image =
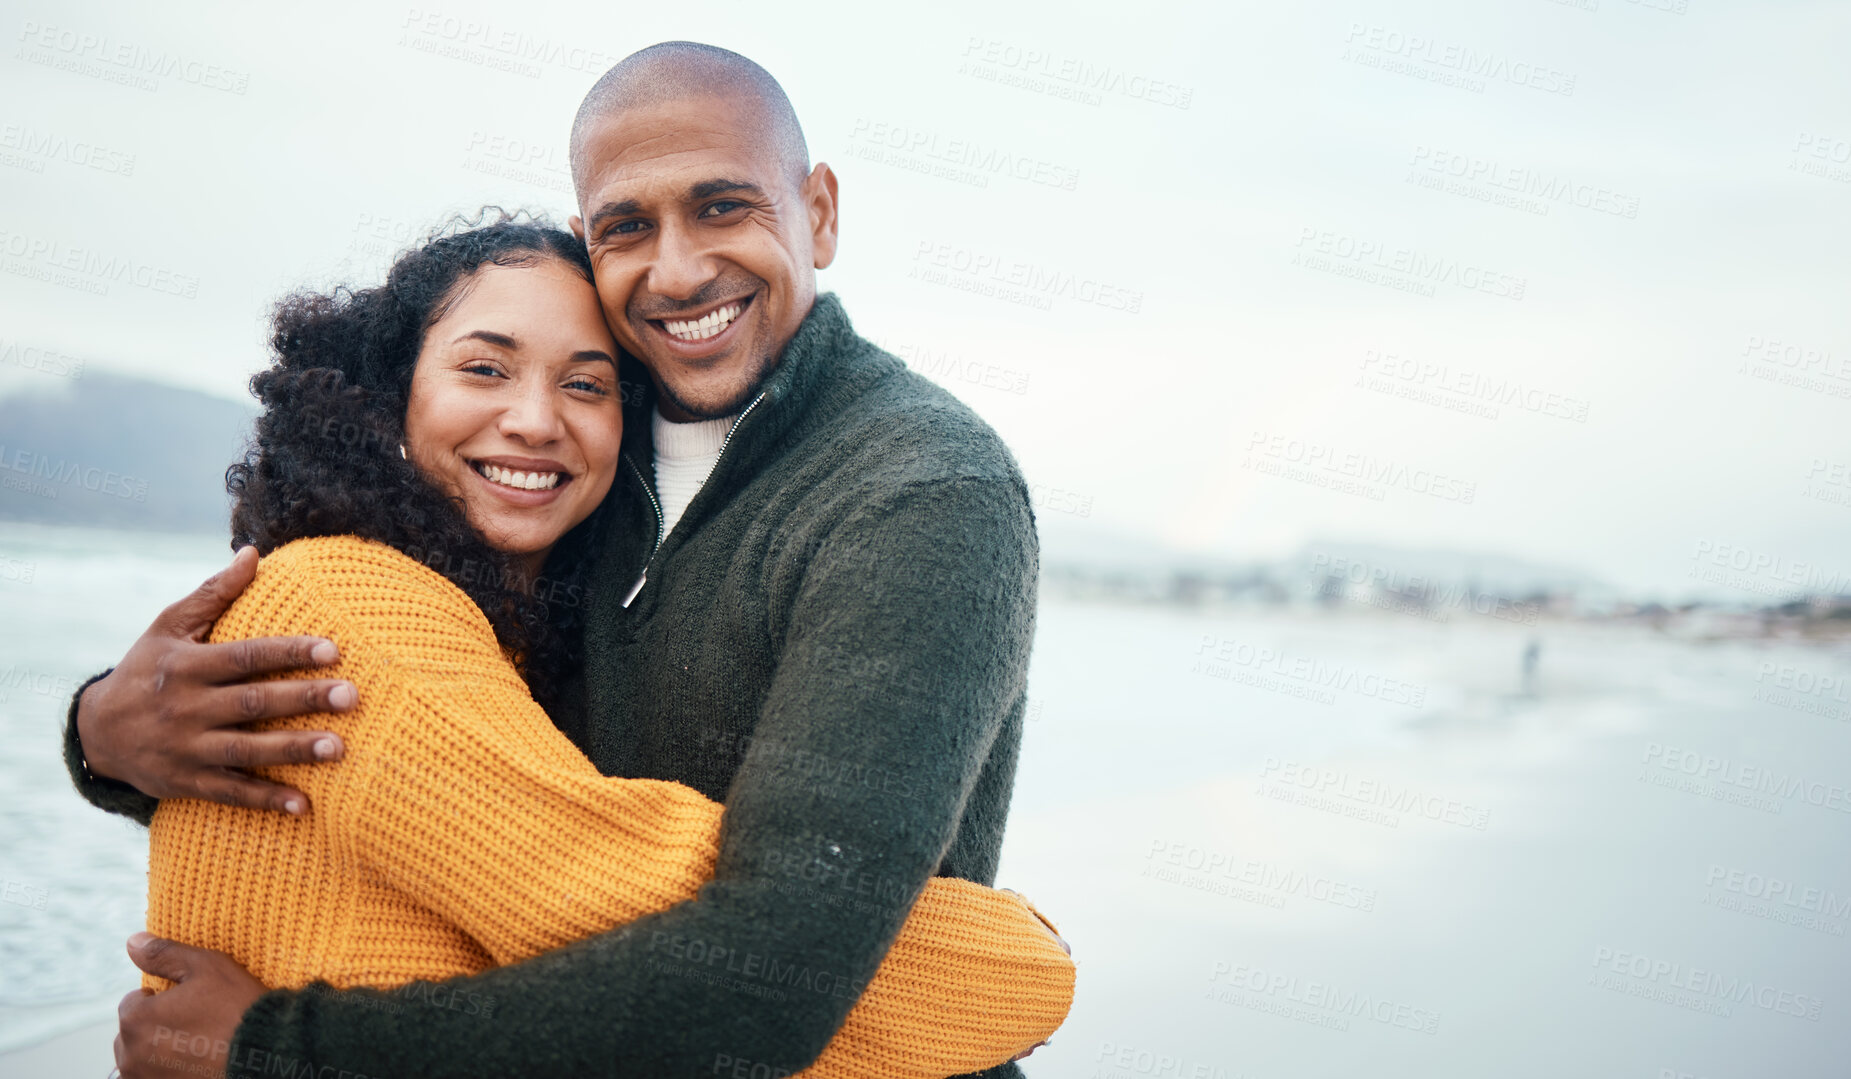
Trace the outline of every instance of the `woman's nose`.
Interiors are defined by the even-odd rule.
[[[531,445],[544,444],[560,437],[563,427],[549,385],[538,384],[525,387],[501,414],[500,429],[502,433]]]

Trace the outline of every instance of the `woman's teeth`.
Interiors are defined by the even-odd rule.
[[[708,339],[724,331],[742,310],[742,304],[735,302],[722,307],[697,320],[687,321],[663,320],[663,326],[669,334],[680,340],[691,342]]]
[[[520,472],[485,463],[478,463],[477,471],[492,482],[520,489],[537,490],[552,489],[560,480],[563,474],[556,472]]]

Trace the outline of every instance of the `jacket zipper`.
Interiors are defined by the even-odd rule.
[[[636,474],[651,503],[657,524],[656,540],[650,556],[641,574],[620,603],[626,610],[640,593],[647,581],[648,568],[665,539],[665,515],[660,503],[651,486],[631,459],[625,454],[624,460]],[[716,470],[734,435],[748,415],[765,396],[762,391],[742,411],[726,435],[709,476]]]
[[[624,453],[623,460],[637,476],[640,485],[651,503],[657,525],[655,542],[651,552],[650,561],[664,540],[664,528],[665,514],[657,497],[638,467],[628,455]],[[642,574],[629,590],[621,602],[621,607],[628,608],[647,581],[647,561]]]

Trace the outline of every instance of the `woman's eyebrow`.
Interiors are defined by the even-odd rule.
[[[508,335],[486,330],[476,330],[462,335],[453,340],[453,344],[472,339],[477,339],[504,349],[514,350],[519,348],[517,340]]]
[[[588,349],[576,351],[570,358],[573,362],[592,361],[605,361],[614,367],[618,364],[613,356],[602,350]]]

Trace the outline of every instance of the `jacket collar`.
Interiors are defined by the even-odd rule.
[[[721,493],[737,488],[764,467],[770,457],[806,417],[828,413],[863,391],[873,381],[902,366],[857,336],[837,295],[822,292],[754,396],[747,401],[714,470],[682,518],[692,524]],[[646,487],[645,500],[653,508],[657,503],[654,487],[652,419],[657,393],[644,365],[626,354],[621,366],[625,426],[621,449]]]

